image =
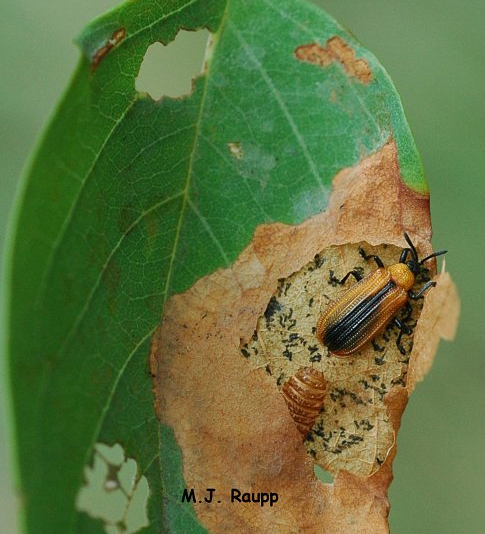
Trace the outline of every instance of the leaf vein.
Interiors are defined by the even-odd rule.
[[[124,240],[142,221],[146,216],[168,203],[180,197],[183,193],[178,193],[155,204],[140,214],[140,215],[121,236],[116,244],[111,251],[102,267],[94,284],[88,295],[83,307],[78,315],[58,352],[59,354],[63,354],[76,334],[79,327],[88,310],[93,298],[105,272],[115,254],[120,248]]]
[[[281,95],[264,68],[253,53],[250,47],[241,34],[232,23],[231,28],[250,60],[255,64],[259,71],[263,80],[269,88],[288,123],[302,151],[304,157],[315,180],[323,192],[327,193],[315,163],[310,153],[303,137],[295,121]]]
[[[133,99],[121,115],[115,122],[102,144],[99,151],[95,156],[83,179],[80,182],[80,186],[67,213],[66,217],[63,222],[59,233],[55,239],[50,251],[42,274],[36,299],[36,309],[39,314],[43,302],[48,283],[48,280],[54,266],[55,260],[60,249],[60,245],[70,225],[78,205],[84,189],[101,155],[120,124],[131,109],[135,101]]]

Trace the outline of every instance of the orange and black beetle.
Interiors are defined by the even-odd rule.
[[[412,290],[422,264],[428,260],[446,253],[445,250],[434,253],[419,261],[416,249],[407,233],[403,234],[410,248],[403,249],[398,263],[385,267],[379,256],[367,255],[361,248],[360,253],[366,260],[373,258],[378,266],[377,270],[364,278],[355,270],[351,271],[338,283],[343,285],[350,275],[354,276],[358,282],[337,300],[330,304],[318,320],[316,331],[317,339],[335,355],[344,356],[354,354],[383,331],[387,324],[393,322],[400,330],[396,343],[401,353],[406,354],[401,343],[402,334],[412,334],[412,330],[406,323],[411,317],[412,309],[407,298],[418,300],[431,287],[437,283],[429,280],[416,294]],[[396,316],[404,306],[407,314],[400,319]]]

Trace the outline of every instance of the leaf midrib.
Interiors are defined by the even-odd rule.
[[[80,180],[80,186],[62,224],[61,229],[54,241],[45,264],[45,267],[40,278],[40,282],[39,287],[34,298],[35,306],[34,312],[40,312],[45,300],[45,294],[55,261],[59,252],[61,244],[72,221],[74,214],[78,207],[79,201],[96,165],[104,151],[108,143],[123,120],[139,98],[139,93],[134,92],[133,98],[115,121],[111,129],[93,159],[92,163],[85,174],[83,179]],[[200,0],[191,0],[180,8],[156,19],[156,20],[129,35],[119,44],[119,48],[125,46],[129,41],[142,32],[148,30],[155,25],[178,14]]]

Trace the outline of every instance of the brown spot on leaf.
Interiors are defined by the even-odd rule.
[[[123,40],[126,36],[126,32],[125,28],[120,28],[115,30],[111,36],[105,44],[100,48],[96,51],[92,58],[91,65],[91,72],[94,72],[98,67],[101,62],[111,50]]]
[[[369,66],[366,60],[357,58],[354,50],[338,35],[327,40],[325,47],[315,42],[298,46],[295,50],[295,55],[297,59],[324,67],[335,61],[342,64],[347,74],[355,77],[365,84],[369,83],[372,79],[372,74]]]
[[[268,307],[281,279],[287,279],[314,261],[316,255],[332,246],[365,241],[371,245],[386,243],[404,246],[403,231],[408,231],[423,255],[431,251],[428,201],[411,194],[406,198],[406,205],[401,207],[402,189],[395,145],[392,141],[378,152],[336,176],[328,210],[294,227],[278,223],[258,226],[252,241],[230,268],[219,270],[199,280],[185,293],[172,296],[166,304],[163,320],[153,339],[151,361],[158,418],[173,429],[183,457],[183,472],[186,485],[204,494],[207,487],[216,488],[221,504],[196,504],[195,509],[199,520],[213,533],[295,532],[337,534],[342,532],[359,534],[388,532],[387,518],[388,512],[387,490],[392,477],[391,467],[396,448],[395,438],[407,397],[406,388],[398,384],[382,395],[392,439],[372,476],[358,476],[347,473],[344,465],[337,470],[334,485],[321,484],[315,477],[312,463],[273,376],[268,374],[264,365],[256,370],[241,352],[241,346],[252,339],[259,319],[279,308],[277,302]],[[231,488],[254,492],[267,491],[278,492],[279,502],[271,508],[230,503]],[[420,354],[414,349],[411,357],[419,361]],[[435,328],[432,334],[437,336],[441,328]]]

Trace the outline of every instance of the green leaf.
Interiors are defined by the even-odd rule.
[[[84,54],[25,177],[10,254],[9,360],[18,451],[19,477],[28,532],[70,533],[90,531],[92,520],[76,510],[75,501],[96,442],[121,444],[150,484],[148,513],[151,524],[144,532],[203,532],[192,512],[183,520],[177,504],[169,478],[181,473],[181,459],[172,440],[155,417],[147,362],[152,334],[159,323],[165,300],[219,267],[229,266],[249,242],[257,225],[266,222],[298,223],[325,208],[334,175],[395,138],[403,180],[416,191],[427,192],[420,161],[394,87],[380,64],[329,16],[301,0],[172,0],[165,2],[140,0],[127,3],[89,25],[78,40]],[[171,42],[180,28],[195,30],[206,26],[214,35],[207,71],[196,80],[191,96],[155,102],[135,90],[135,80],[147,47],[154,41]],[[349,74],[338,60],[323,67],[296,59],[295,48],[315,41],[322,45],[337,35],[371,68],[372,80],[368,84]]]

